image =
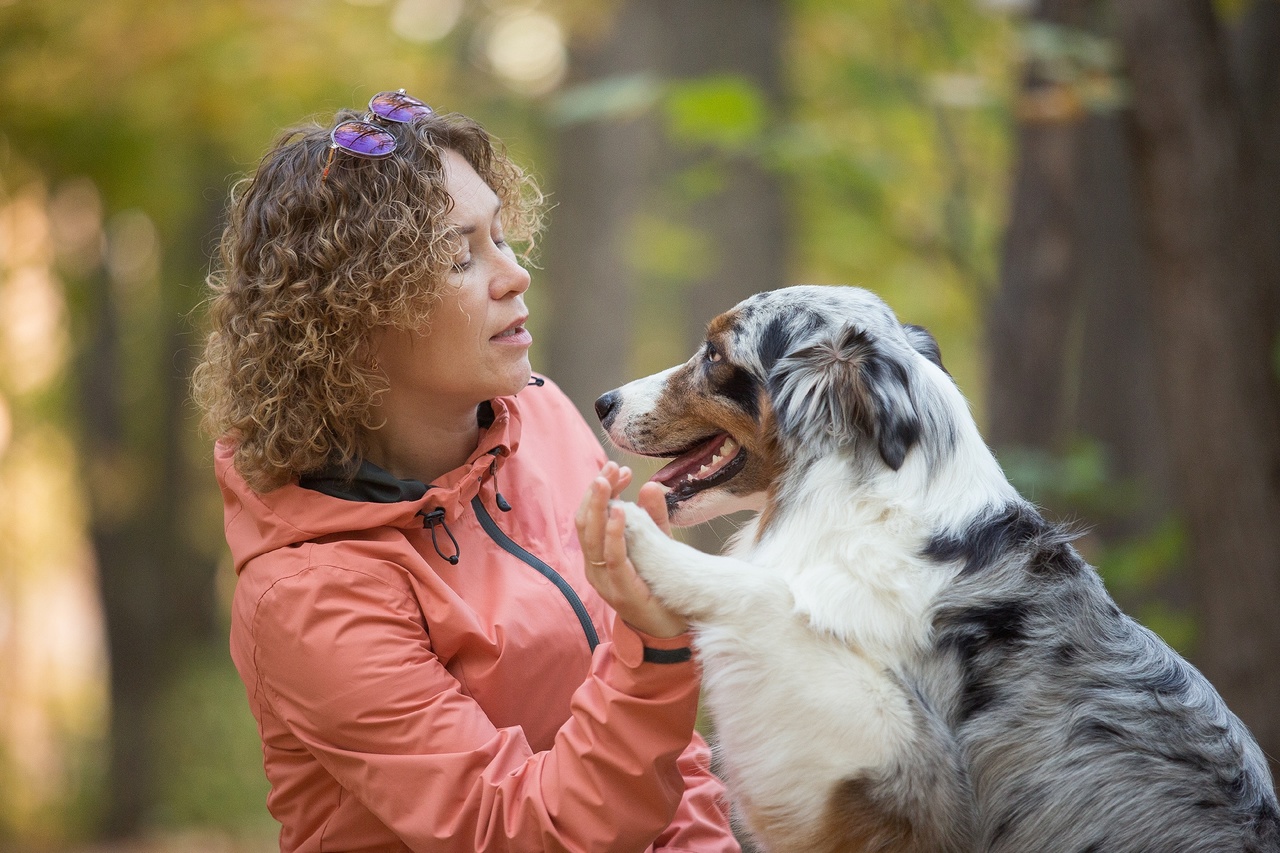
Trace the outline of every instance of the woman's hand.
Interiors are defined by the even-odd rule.
[[[609,461],[590,485],[576,515],[577,531],[586,561],[585,569],[587,578],[600,595],[631,626],[643,633],[656,638],[670,638],[687,631],[687,620],[662,605],[636,571],[626,551],[624,514],[621,507],[610,504],[631,483],[632,471]],[[663,490],[656,484],[647,483],[641,488],[637,502],[650,515],[663,531],[670,535],[670,526]]]

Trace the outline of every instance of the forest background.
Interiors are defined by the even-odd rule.
[[[1199,664],[1276,759],[1280,748],[1280,372],[1280,3],[1275,0],[658,0],[0,0],[0,850],[272,850],[257,734],[227,652],[227,602],[234,580],[221,533],[221,507],[187,381],[202,339],[200,306],[229,191],[281,129],[395,87],[478,118],[538,177],[553,201],[530,296],[535,367],[556,377],[584,410],[601,391],[687,357],[709,318],[751,292],[794,283],[853,283],[879,291],[906,321],[929,326],[1012,480],[1051,514],[1086,531],[1078,544],[1125,607]],[[709,549],[732,527],[724,522],[689,535]]]

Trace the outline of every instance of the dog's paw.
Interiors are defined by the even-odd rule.
[[[667,538],[646,511],[636,504],[628,502],[619,502],[623,510],[625,519],[625,534],[628,550],[628,555],[638,567],[638,559],[643,559],[643,555],[653,550],[654,540]]]

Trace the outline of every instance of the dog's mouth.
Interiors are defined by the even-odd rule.
[[[745,466],[747,455],[735,439],[726,433],[718,433],[678,453],[675,459],[656,473],[651,479],[668,489],[666,497],[669,507],[704,490],[721,485],[736,476]]]

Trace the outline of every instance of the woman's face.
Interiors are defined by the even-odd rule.
[[[498,197],[461,155],[446,149],[443,160],[446,187],[454,203],[447,219],[460,233],[460,249],[427,325],[417,330],[383,329],[375,342],[378,362],[391,383],[388,396],[412,405],[468,409],[491,397],[515,394],[527,385],[531,371],[528,354],[532,339],[524,324],[528,317],[523,298],[531,279],[503,238]],[[384,398],[384,404],[399,402]]]

